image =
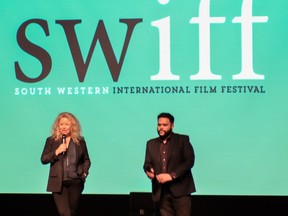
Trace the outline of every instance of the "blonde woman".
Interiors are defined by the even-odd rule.
[[[41,157],[42,164],[50,164],[50,170],[48,180],[47,191],[52,192],[52,193],[59,215],[72,216],[77,215],[77,210],[81,194],[84,188],[84,184],[91,164],[86,144],[83,136],[82,138],[80,124],[76,117],[72,114],[67,112],[63,112],[58,115],[52,127],[52,132],[51,136],[47,138]]]

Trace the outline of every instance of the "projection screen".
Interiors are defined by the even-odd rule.
[[[69,0],[43,2],[34,0],[26,1],[12,0],[0,2],[0,50],[1,148],[0,154],[2,178],[0,188],[0,193],[46,193],[49,165],[41,165],[40,158],[46,139],[50,135],[52,124],[59,113],[65,111],[71,112],[79,118],[92,162],[84,193],[91,194],[127,194],[133,191],[151,191],[151,185],[142,168],[144,159],[146,141],[157,136],[157,115],[161,112],[171,112],[175,117],[175,132],[189,135],[196,154],[195,165],[192,170],[197,188],[196,194],[205,195],[288,195],[287,123],[288,59],[287,0],[145,0],[124,0],[120,1],[104,0],[73,1]]]

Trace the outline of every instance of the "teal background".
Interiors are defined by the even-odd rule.
[[[222,76],[222,80],[212,81],[191,81],[190,75],[197,74],[199,67],[199,47],[198,25],[188,23],[190,19],[198,16],[199,0],[176,0],[164,5],[155,0],[146,1],[134,0],[114,1],[110,0],[78,1],[26,1],[12,0],[0,3],[0,98],[1,102],[0,123],[1,139],[0,146],[0,168],[2,175],[0,187],[0,193],[45,193],[49,167],[41,165],[40,158],[46,138],[50,135],[50,129],[58,113],[65,111],[73,112],[80,120],[87,143],[92,164],[84,192],[90,194],[126,194],[132,191],[150,191],[150,182],[142,170],[146,140],[156,136],[157,115],[162,111],[171,112],[176,118],[174,131],[189,135],[196,154],[196,160],[193,172],[198,194],[221,195],[288,195],[287,119],[288,43],[287,12],[288,0],[253,0],[253,16],[269,16],[268,23],[253,24],[254,72],[266,75],[264,80],[232,80],[232,75],[237,74],[241,71],[241,31],[240,24],[232,24],[232,18],[241,15],[242,0],[211,0],[211,16],[225,16],[227,21],[223,24],[211,25],[211,71]],[[85,60],[99,20],[103,20],[118,60],[126,32],[126,25],[118,22],[120,18],[142,18],[143,22],[135,26],[118,82],[113,82],[105,59],[99,44],[96,45],[84,82],[79,83],[72,58],[63,29],[55,20],[74,19],[81,19],[82,23],[75,27],[84,60]],[[23,83],[16,79],[14,62],[18,61],[27,76],[37,77],[41,68],[39,61],[26,53],[18,46],[16,39],[17,31],[21,24],[30,19],[45,19],[48,23],[50,35],[46,37],[42,29],[36,25],[30,25],[26,33],[29,39],[50,53],[52,60],[52,70],[47,78],[37,83]],[[219,88],[224,85],[249,85],[264,86],[265,94],[247,93],[224,93],[156,94],[112,94],[112,88],[119,86],[189,86],[192,92],[194,86],[215,86]],[[150,76],[157,74],[159,69],[159,33],[157,28],[151,26],[151,22],[169,16],[171,20],[171,71],[181,77],[179,81],[151,81]],[[82,87],[109,87],[109,94],[91,95],[58,95],[55,91],[50,95],[14,95],[15,88],[50,87],[53,91],[58,87]]]

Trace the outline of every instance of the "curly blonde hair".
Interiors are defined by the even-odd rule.
[[[59,123],[62,118],[66,118],[70,120],[71,122],[71,135],[70,133],[71,138],[75,144],[79,144],[80,139],[82,139],[81,128],[80,124],[78,120],[72,113],[67,112],[63,112],[59,114],[58,115],[56,119],[53,124],[52,128],[51,135],[55,140],[58,140],[62,138],[62,134],[60,132],[59,127]]]

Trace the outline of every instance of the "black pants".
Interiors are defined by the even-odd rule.
[[[54,200],[60,216],[76,216],[79,204],[81,194],[84,188],[84,184],[82,180],[78,179],[80,180],[73,180],[65,181],[63,182],[62,191],[58,193],[54,192],[53,195]]]
[[[184,196],[176,198],[170,193],[165,193],[161,195],[161,197],[159,209],[160,209],[161,216],[190,216],[191,212],[191,195]]]

